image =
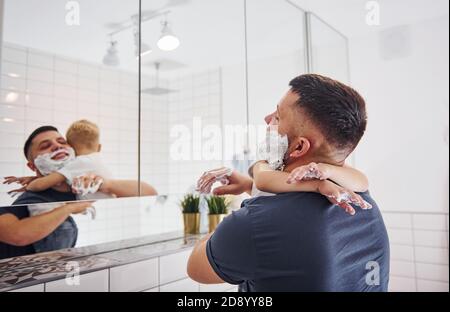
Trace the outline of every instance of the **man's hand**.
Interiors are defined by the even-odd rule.
[[[318,188],[319,193],[323,195],[328,198],[331,203],[340,207],[344,210],[351,215],[355,215],[356,213],[355,209],[350,205],[353,204],[365,210],[372,209],[372,206],[368,203],[359,195],[336,184],[330,181],[321,181]]]
[[[250,194],[251,192],[253,181],[252,179],[228,168],[220,168],[218,169],[212,170],[204,173],[198,181],[197,186],[197,190],[203,193],[210,193],[213,183],[220,182],[224,185],[213,190],[214,195],[239,195],[245,192]]]
[[[69,214],[81,214],[86,213],[86,211],[87,209],[92,207],[92,204],[95,202],[76,202],[74,203],[68,203],[63,206],[64,210],[65,208]]]

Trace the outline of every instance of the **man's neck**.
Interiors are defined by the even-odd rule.
[[[324,163],[337,166],[343,166],[344,162],[340,163],[321,157],[304,157],[293,162],[285,164],[284,170],[282,171],[287,172],[291,172],[295,169],[299,167],[308,165],[311,163]]]

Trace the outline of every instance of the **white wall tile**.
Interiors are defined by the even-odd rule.
[[[390,252],[391,260],[397,260],[414,261],[414,250],[413,246],[409,246],[401,245],[391,244],[390,248]]]
[[[35,94],[49,96],[53,96],[54,89],[54,85],[50,83],[41,82],[32,80],[28,80],[27,83],[27,88],[28,92]]]
[[[411,230],[393,229],[388,229],[388,233],[390,242],[393,244],[403,244],[412,245],[413,243],[413,234]]]
[[[441,248],[423,247],[415,247],[415,251],[416,261],[419,262],[435,264],[444,264],[448,265],[449,263],[449,251],[450,250]]]
[[[160,286],[160,292],[198,292],[199,290],[199,284],[194,281],[190,279],[185,279],[178,281],[174,282],[164,285]]]
[[[15,78],[7,76],[3,76],[2,79],[2,88],[8,90],[26,91],[26,80],[22,78]]]
[[[76,75],[71,73],[61,72],[56,71],[55,74],[55,81],[54,81],[56,85],[61,85],[73,87],[77,87],[78,84]]]
[[[415,263],[413,262],[399,261],[392,260],[390,264],[390,271],[391,275],[402,277],[406,277],[415,278],[416,274],[415,273]]]
[[[419,246],[437,247],[444,248],[448,248],[448,232],[433,231],[421,230],[415,230],[414,233],[415,244]]]
[[[54,69],[54,58],[52,55],[40,53],[38,52],[32,52],[28,53],[28,65],[45,69],[52,70]]]
[[[26,64],[27,62],[27,54],[25,50],[11,48],[3,46],[2,54],[2,58],[3,60],[15,63]]]
[[[178,253],[171,255],[160,257],[160,283],[164,284],[187,277],[187,262],[191,253],[191,249]]]
[[[145,261],[112,268],[110,270],[110,291],[115,292],[121,292],[140,291],[152,288],[158,286],[158,258]]]
[[[51,70],[35,67],[28,66],[27,69],[27,78],[28,80],[32,80],[49,83],[53,84],[54,80],[54,72]]]
[[[75,62],[74,61],[58,57],[55,57],[55,71],[63,72],[67,73],[76,74],[78,73],[78,64]]]
[[[13,292],[44,292],[44,284],[38,284],[40,285],[36,285],[28,287],[18,289],[10,291]]]
[[[416,290],[416,280],[413,278],[391,276],[390,278],[389,287],[389,291],[392,292],[415,292]]]
[[[418,291],[421,292],[449,292],[449,283],[437,282],[438,281],[420,280],[419,278],[418,283]]]
[[[25,78],[26,76],[26,66],[23,64],[14,63],[5,61],[3,62],[2,63],[2,74],[8,76],[14,76],[12,77],[18,76],[18,78]]]
[[[432,215],[416,214],[413,216],[414,224],[414,228],[417,230],[426,230],[445,231],[447,230],[445,217],[444,219],[441,215]]]
[[[448,265],[424,264],[426,263],[416,263],[416,272],[417,278],[421,279],[425,279],[437,281],[448,282],[449,280],[449,269]]]

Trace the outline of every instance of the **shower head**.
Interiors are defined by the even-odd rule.
[[[159,85],[159,72],[161,63],[157,62],[155,62],[156,78],[156,83],[154,87],[147,88],[142,90],[141,92],[147,94],[151,95],[160,96],[169,94],[177,92],[177,90],[170,89],[161,87]]]
[[[142,94],[143,93],[151,95],[160,96],[169,94],[177,92],[178,91],[166,88],[158,87],[157,86],[155,87],[147,88],[142,90]]]

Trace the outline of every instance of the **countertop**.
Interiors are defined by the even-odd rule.
[[[62,250],[19,257],[0,260],[0,292],[8,291],[65,278],[68,272],[67,266],[72,262],[76,261],[81,274],[141,261],[182,251],[190,248],[194,246],[196,242],[200,240],[203,235],[192,235],[186,236],[181,232],[173,232],[171,233],[161,234],[86,247]]]

